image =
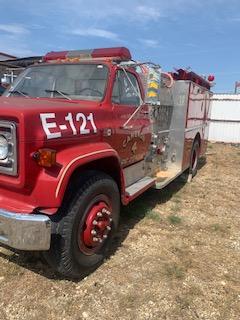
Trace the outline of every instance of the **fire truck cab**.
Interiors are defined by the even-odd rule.
[[[126,205],[150,187],[161,189],[182,173],[188,170],[190,178],[196,174],[199,158],[205,154],[208,136],[208,125],[211,92],[209,82],[195,73],[180,69],[175,72],[166,74],[162,72],[160,66],[150,63],[141,63],[133,61],[128,48],[115,48],[54,52],[48,53],[39,64],[27,68],[16,80],[0,99],[0,244],[14,249],[43,251],[46,260],[59,272],[70,277],[79,277],[82,271],[97,267],[108,253],[110,244],[118,225],[120,205]]]

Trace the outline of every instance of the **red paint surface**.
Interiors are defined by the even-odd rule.
[[[129,50],[127,48],[123,47],[117,47],[119,48],[95,49],[93,50],[92,55],[93,58],[111,57],[119,57],[124,60],[131,60],[131,54]]]
[[[176,73],[172,73],[174,79],[177,80],[188,80],[193,82],[207,89],[208,90],[210,90],[210,83],[206,79],[191,71],[186,70],[182,69],[178,69]]]
[[[0,203],[2,208],[12,211],[29,213],[38,208],[50,214],[54,213],[61,204],[69,179],[75,169],[90,162],[100,159],[115,159],[115,171],[120,171],[120,179],[122,186],[122,196],[123,202],[125,197],[123,175],[121,171],[121,162],[132,163],[141,159],[145,156],[150,140],[150,122],[147,116],[140,115],[134,122],[133,130],[122,130],[121,126],[126,122],[126,117],[122,119],[120,115],[128,115],[133,112],[134,107],[120,107],[118,111],[111,103],[111,97],[112,83],[115,77],[116,67],[109,63],[110,72],[106,95],[102,102],[40,98],[8,97],[0,97],[1,113],[1,120],[11,120],[17,123],[18,158],[18,177],[13,177],[2,174],[0,176]],[[97,133],[92,132],[89,122],[86,128],[91,130],[88,135],[80,135],[79,129],[75,136],[65,118],[69,112],[74,116],[79,112],[88,115],[91,111],[94,115],[94,119],[97,129]],[[57,124],[57,128],[52,128],[50,133],[59,132],[59,125],[67,125],[67,129],[62,132],[62,137],[48,140],[42,126],[40,113],[54,113],[56,116],[54,120]],[[56,158],[57,164],[50,168],[41,168],[31,156],[40,148],[49,148],[57,151]],[[148,137],[140,147],[137,153],[133,155],[130,151],[130,145],[124,150],[122,146],[124,136],[139,130]],[[109,127],[112,133],[110,137],[105,136],[103,131]],[[74,120],[77,129],[81,125]]]
[[[86,50],[86,54],[88,55],[90,54],[92,58],[118,58],[122,60],[131,60],[131,54],[129,50],[127,48],[123,47],[115,47],[113,48],[103,48],[90,50]],[[50,52],[46,54],[43,58],[43,61],[48,62],[46,61],[58,60],[62,60],[67,59],[68,55],[72,51],[61,51],[57,52]],[[80,56],[84,54],[84,50],[83,50],[80,55]]]
[[[50,52],[46,54],[43,58],[43,61],[47,61],[61,59],[65,59],[68,52],[69,51],[63,51],[59,52]]]
[[[113,172],[119,175],[122,203],[127,204],[131,199],[125,193],[124,179],[122,168],[143,159],[147,153],[151,140],[151,126],[147,110],[148,106],[143,106],[142,111],[129,124],[129,129],[122,129],[123,125],[136,108],[131,106],[114,105],[111,101],[111,94],[117,66],[108,62],[104,62],[109,68],[109,75],[107,89],[104,99],[100,102],[43,98],[5,97],[0,97],[1,115],[2,120],[14,121],[17,125],[18,176],[14,178],[0,173],[0,207],[7,210],[18,212],[30,213],[37,209],[49,214],[54,214],[61,205],[69,180],[75,169],[83,167],[97,160],[101,161],[101,165],[112,168]],[[79,130],[75,136],[65,118],[69,112],[74,116],[80,112],[88,116],[90,112],[94,114],[94,119],[97,129],[97,134],[92,131],[89,121],[86,128],[90,130],[89,134],[81,135]],[[208,107],[199,108],[198,103],[191,101],[192,92],[190,94],[188,116],[186,120],[186,127],[203,123],[203,121],[207,121]],[[58,132],[60,125],[66,125],[67,129],[62,132],[62,137],[48,140],[42,126],[40,113],[54,113],[56,116],[54,120],[58,128],[52,128],[51,133]],[[56,165],[50,168],[43,168],[38,165],[32,156],[36,151],[43,148],[48,148],[56,150]],[[187,166],[189,162],[189,154],[192,141],[197,132],[188,132],[185,139],[183,166]],[[130,52],[123,48],[109,50],[109,55],[120,54],[127,58]],[[206,129],[201,132],[201,154],[206,148]],[[50,53],[52,59],[62,58],[66,55],[67,51],[59,53]],[[138,146],[136,152],[131,151],[134,140],[138,141]],[[131,142],[124,146],[124,142],[128,136],[132,136]],[[106,129],[111,129],[111,136],[105,135]],[[100,56],[104,53],[99,49],[94,54]],[[135,74],[139,82],[143,98],[143,89],[137,74]],[[139,138],[133,137],[139,134],[144,138],[139,142]],[[74,120],[75,125],[78,130],[80,125]],[[195,111],[200,109],[202,112]],[[146,188],[138,193],[143,192]]]
[[[82,241],[83,245],[87,247],[89,249],[95,250],[95,248],[99,247],[104,240],[104,236],[108,236],[110,230],[107,229],[108,227],[111,228],[111,208],[108,207],[107,203],[103,202],[99,202],[101,203],[97,203],[92,206],[87,214],[86,219],[84,225],[85,227],[83,231],[79,235]],[[105,209],[108,210],[109,214],[101,212]],[[97,241],[93,241],[96,240],[93,238],[96,238],[102,242]],[[98,216],[99,212],[101,215],[101,217]],[[92,234],[93,231],[95,231],[95,234]],[[96,224],[93,223],[95,222]]]

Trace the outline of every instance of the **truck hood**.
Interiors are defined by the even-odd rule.
[[[3,112],[8,110],[14,114],[18,114],[24,112],[28,112],[32,113],[46,110],[47,109],[52,109],[50,110],[63,108],[66,110],[68,107],[68,105],[73,106],[79,105],[89,107],[97,106],[101,103],[94,101],[86,101],[61,99],[39,98],[34,98],[14,97],[0,97],[0,117]]]
[[[86,136],[93,131],[95,132],[95,119],[99,113],[101,102],[91,101],[82,101],[58,99],[10,97],[0,97],[0,120],[7,120],[16,122],[19,126],[19,139],[23,141],[51,140],[71,138],[75,138],[83,132]]]

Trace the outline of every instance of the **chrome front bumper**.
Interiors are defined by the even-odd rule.
[[[22,214],[9,212],[2,209],[0,209],[0,243],[9,247],[21,250],[37,251],[43,250],[47,250],[50,248],[51,234],[51,222],[49,218],[44,215],[30,214]]]

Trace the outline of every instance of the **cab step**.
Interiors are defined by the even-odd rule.
[[[152,186],[155,185],[156,179],[151,177],[148,177],[148,176],[139,180],[133,184],[126,188],[126,192],[129,198],[130,197],[132,199],[136,197],[143,192]]]

